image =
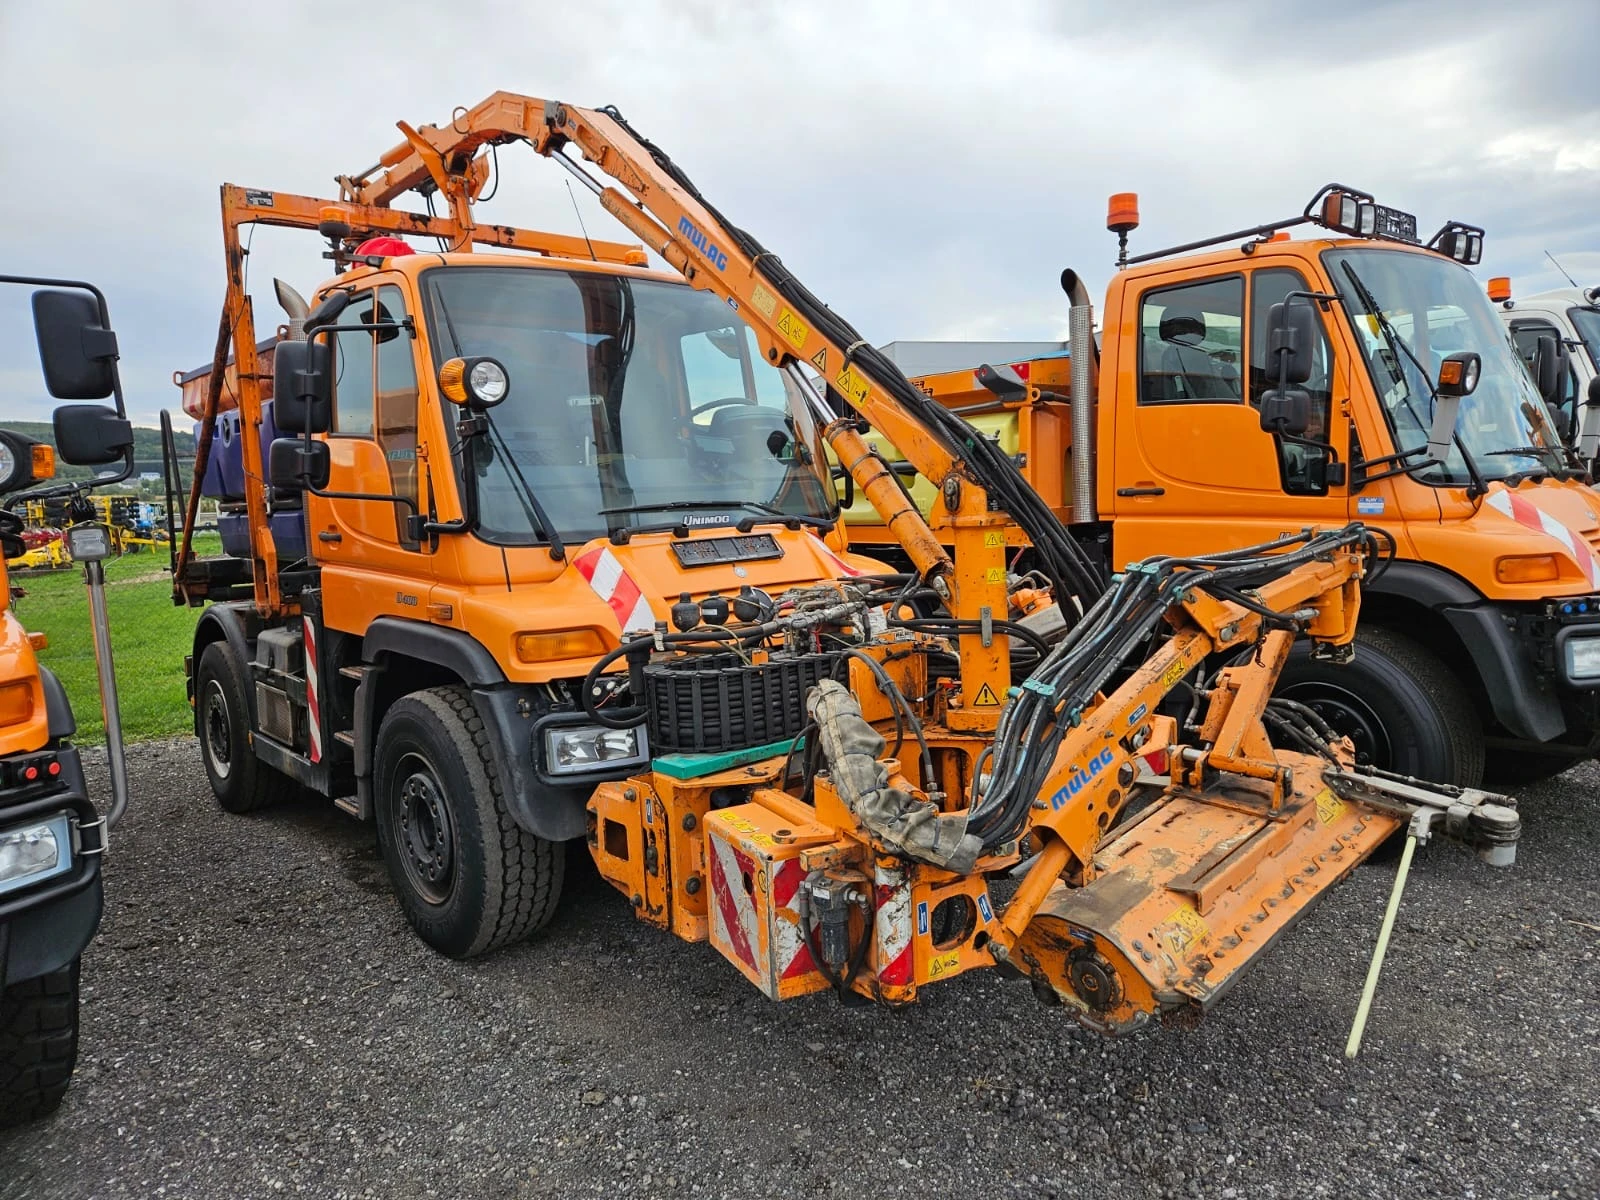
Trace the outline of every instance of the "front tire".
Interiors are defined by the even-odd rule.
[[[0,996],[0,1129],[49,1114],[58,1107],[69,1086],[77,1055],[80,960],[76,959],[66,968],[11,985]]]
[[[279,800],[297,787],[292,780],[257,759],[251,741],[244,666],[225,641],[208,644],[202,653],[195,675],[196,734],[200,741],[203,765],[219,804],[228,813],[241,814],[255,811]]]
[[[1482,724],[1463,684],[1439,658],[1411,639],[1382,627],[1362,627],[1356,634],[1354,660],[1344,665],[1310,658],[1310,646],[1302,640],[1292,649],[1274,694],[1306,703],[1335,729],[1355,742],[1358,763],[1427,780],[1465,787],[1478,787],[1485,771]]]
[[[459,959],[477,956],[524,938],[546,925],[557,907],[564,879],[565,857],[559,845],[525,832],[510,815],[489,734],[465,687],[447,686],[414,693],[396,702],[381,721],[374,753],[375,795],[379,843],[401,908],[419,937],[438,952]]]

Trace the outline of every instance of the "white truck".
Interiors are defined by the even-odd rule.
[[[1517,348],[1534,373],[1569,442],[1577,439],[1581,431],[1581,415],[1585,404],[1600,406],[1600,287],[1570,287],[1554,289],[1523,298],[1512,298],[1507,277],[1490,279],[1488,290]],[[1549,339],[1554,345],[1546,366],[1539,358],[1540,339]],[[1596,457],[1594,445],[1579,448],[1586,461]],[[1590,414],[1595,431],[1600,434],[1600,408]],[[1541,378],[1542,369],[1550,378]]]

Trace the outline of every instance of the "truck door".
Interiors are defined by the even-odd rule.
[[[418,380],[414,332],[402,326],[408,315],[402,291],[387,283],[357,294],[339,319],[340,326],[370,325],[373,329],[349,329],[333,334],[335,380],[332,430],[328,436],[331,464],[328,491],[418,499]],[[375,615],[420,616],[432,578],[431,561],[422,544],[407,538],[406,519],[414,510],[405,503],[388,501],[314,498],[309,510],[313,552],[324,567],[326,612],[335,627],[360,629]],[[348,606],[364,614],[354,626],[334,614]],[[344,578],[340,587],[326,587],[329,572]]]
[[[1118,395],[1114,501],[1114,555],[1118,565],[1156,554],[1198,553],[1258,543],[1313,523],[1342,526],[1348,519],[1348,489],[1328,482],[1328,451],[1283,440],[1261,429],[1258,410],[1262,393],[1276,384],[1266,370],[1267,313],[1291,291],[1309,290],[1298,270],[1266,267],[1167,286],[1155,282],[1138,296],[1134,346],[1136,395]],[[1314,416],[1307,437],[1348,446],[1343,406],[1333,405],[1333,362],[1320,313],[1313,376],[1304,386],[1312,396]]]

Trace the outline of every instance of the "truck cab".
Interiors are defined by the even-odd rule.
[[[1490,281],[1489,294],[1520,355],[1532,368],[1536,363],[1541,339],[1550,339],[1565,352],[1560,361],[1552,409],[1568,438],[1575,438],[1580,425],[1583,405],[1599,397],[1593,391],[1600,376],[1600,288],[1558,288],[1521,298],[1512,298],[1509,278],[1499,277]]]
[[[355,816],[374,820],[400,903],[422,938],[447,955],[476,955],[543,925],[560,894],[562,841],[595,834],[587,805],[597,785],[635,773],[658,752],[706,747],[736,732],[742,745],[777,744],[799,730],[768,722],[773,706],[736,693],[707,709],[695,700],[669,721],[675,746],[651,747],[641,723],[607,721],[613,676],[601,674],[627,642],[726,617],[732,605],[771,606],[790,588],[882,567],[842,552],[818,424],[789,379],[765,360],[749,327],[720,299],[619,253],[604,259],[483,253],[418,254],[393,238],[381,254],[359,254],[306,305],[307,341],[238,342],[271,366],[236,371],[248,402],[216,420],[199,486],[218,500],[225,557],[180,564],[178,598],[211,603],[196,627],[189,681],[203,760],[218,800],[232,812],[253,809],[300,785],[324,793]],[[250,498],[251,460],[265,464],[270,485]],[[208,384],[204,369],[177,377],[190,390]]]
[[[1211,555],[1301,530],[1359,520],[1371,526],[1384,548],[1363,586],[1363,619],[1352,662],[1315,659],[1300,645],[1285,669],[1278,694],[1302,701],[1355,742],[1364,761],[1407,774],[1472,786],[1485,775],[1509,783],[1548,775],[1596,752],[1600,691],[1600,503],[1563,453],[1557,423],[1465,263],[1481,252],[1481,231],[1449,225],[1426,247],[1415,236],[1415,221],[1358,193],[1320,193],[1382,218],[1330,236],[1290,239],[1286,227],[1321,218],[1309,216],[1131,260],[1108,285],[1096,363],[1091,447],[1073,445],[1071,357],[925,376],[918,385],[1020,459],[1035,489],[1118,569],[1154,555]],[[1301,312],[1303,370],[1287,383],[1298,412],[1292,426],[1279,422],[1284,311]],[[883,542],[881,526],[857,503],[849,528],[857,544]],[[1471,388],[1449,397],[1440,376],[1470,363]],[[1073,503],[1074,479],[1092,480],[1090,512]],[[926,482],[907,477],[920,500],[932,496]]]

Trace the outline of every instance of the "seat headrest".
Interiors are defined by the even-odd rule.
[[[1169,308],[1164,312],[1159,325],[1159,338],[1164,341],[1178,341],[1186,338],[1185,344],[1193,344],[1204,340],[1206,333],[1206,325],[1203,315],[1196,310],[1188,309]]]

